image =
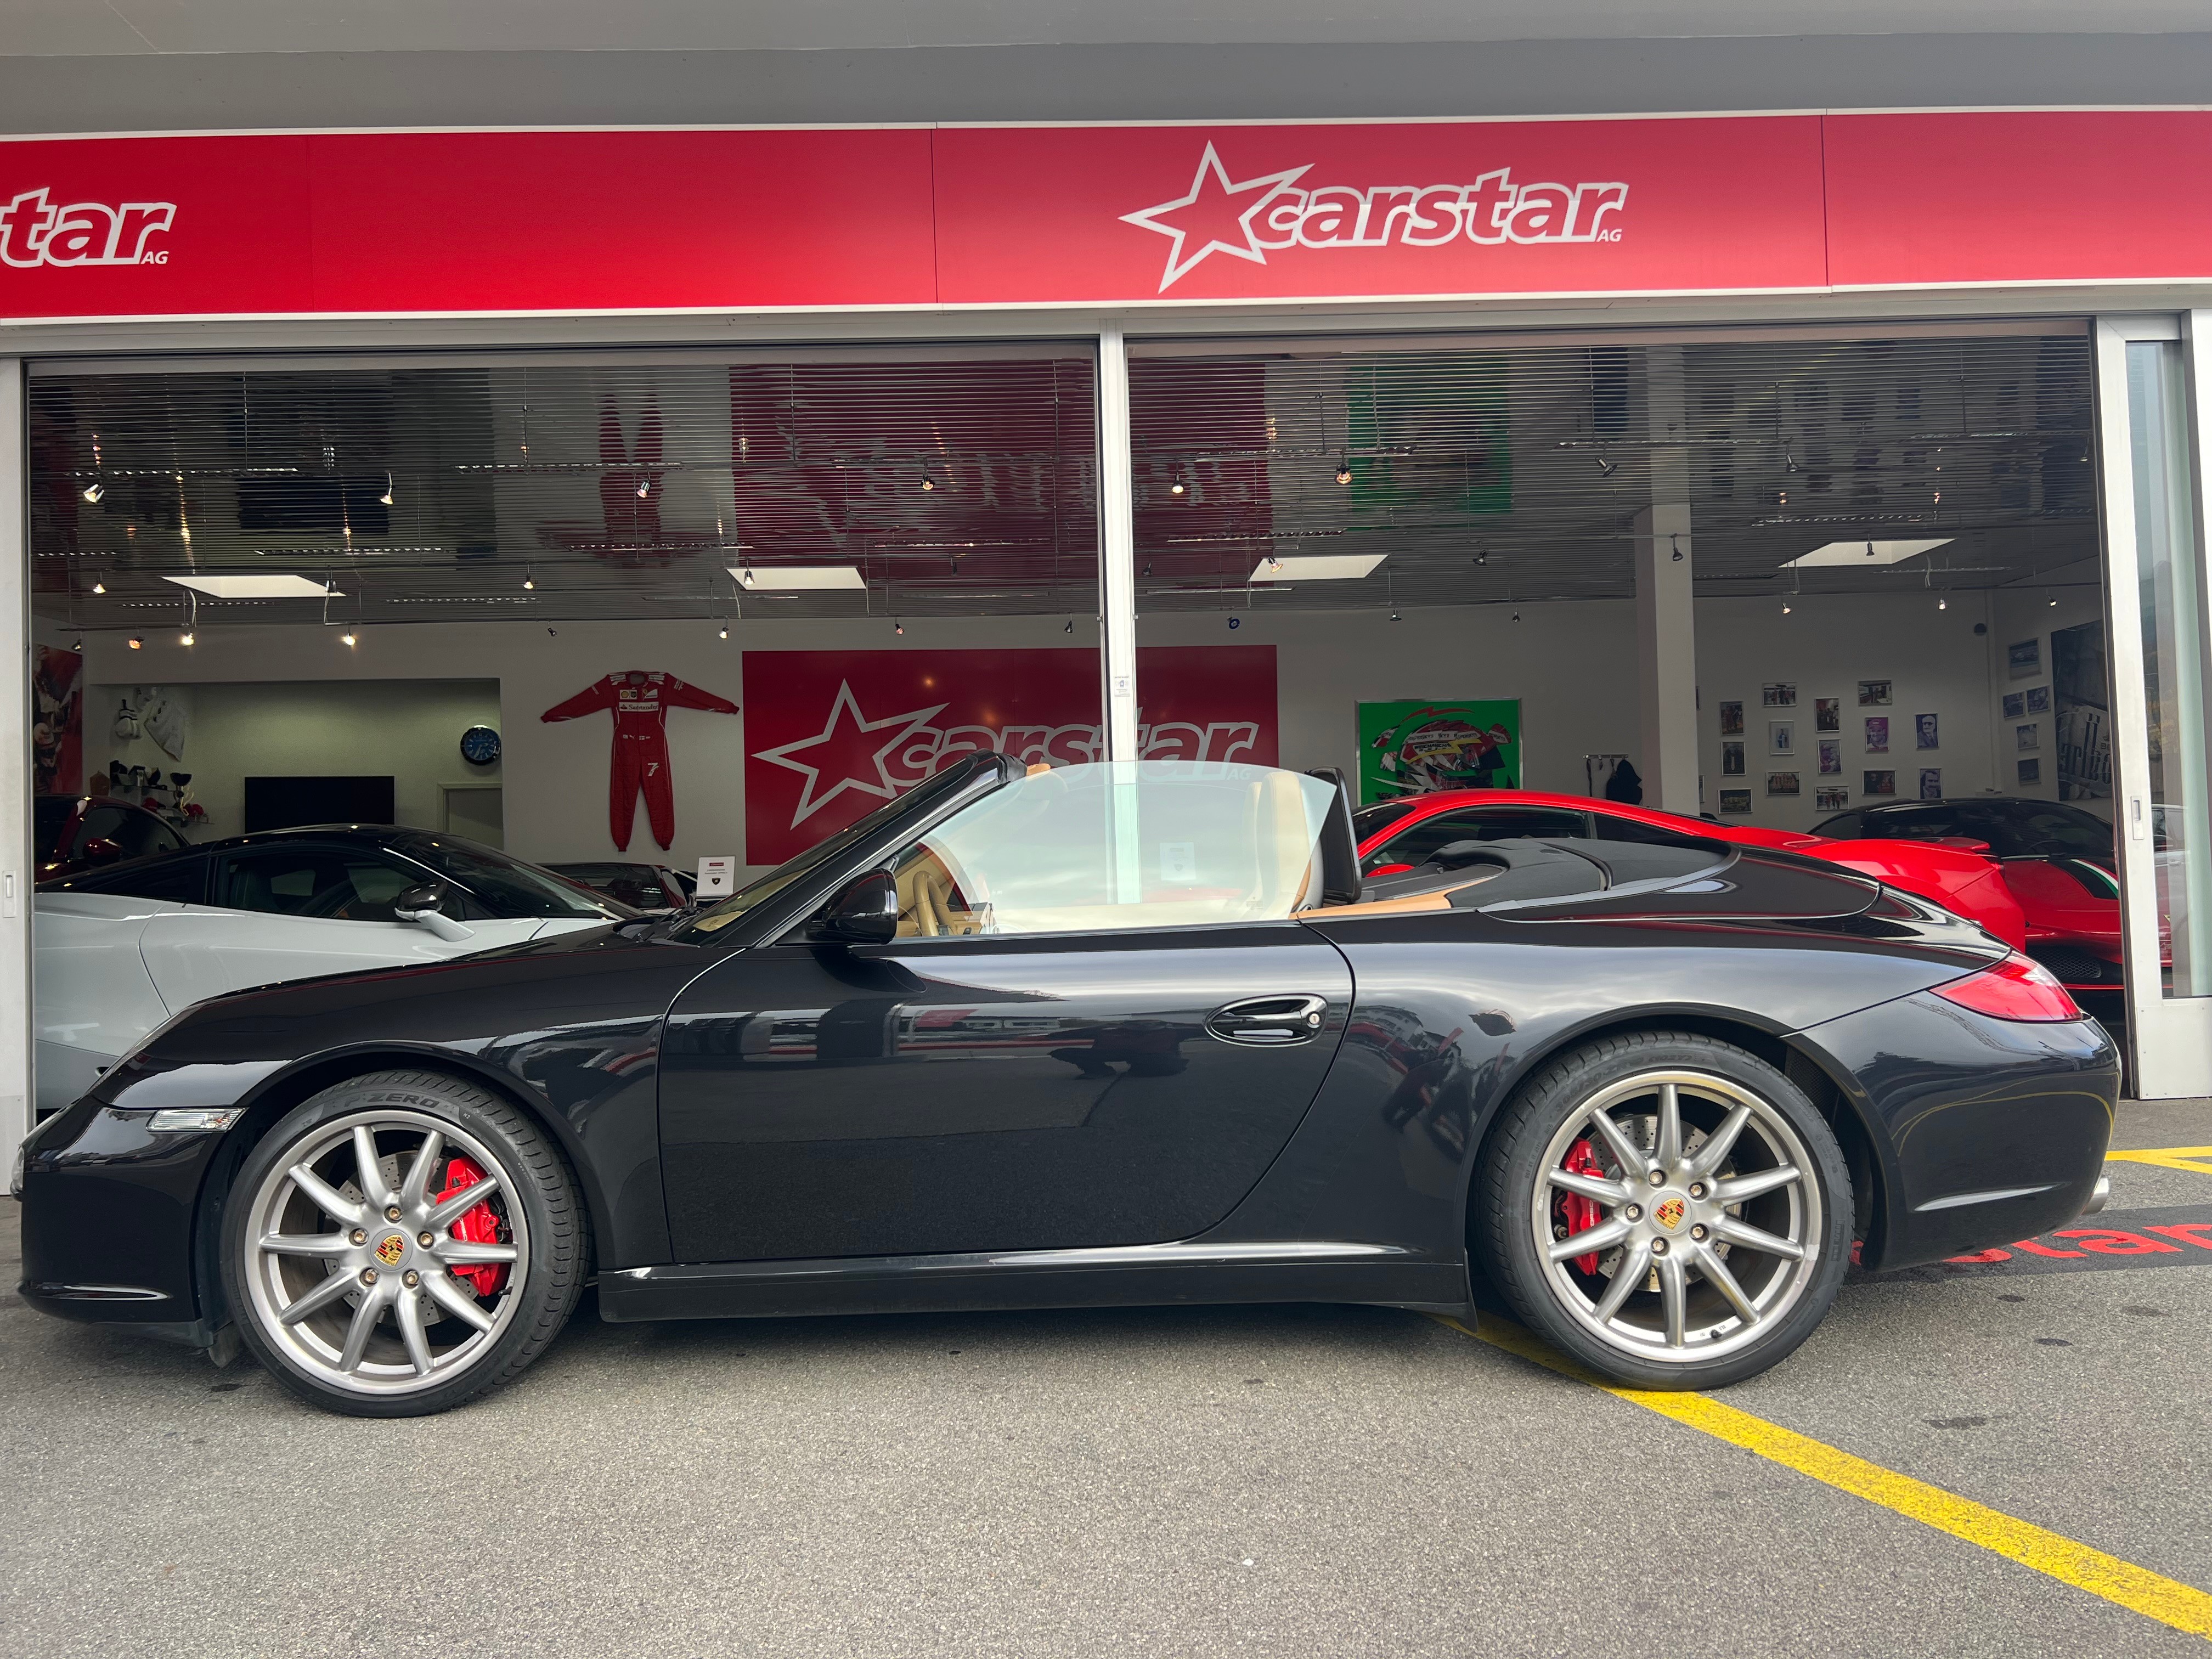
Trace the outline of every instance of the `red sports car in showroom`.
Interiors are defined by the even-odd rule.
[[[1600,799],[1513,790],[1459,790],[1404,797],[1363,808],[1353,815],[1364,878],[1373,879],[1434,864],[1450,868],[1459,844],[1520,837],[1666,842],[1686,834],[1802,854],[1874,876],[1893,888],[1932,901],[1978,925],[2016,950],[2027,947],[2031,930],[2003,866],[1969,847],[1940,844],[1940,838],[1839,837],[1728,824]]]
[[[2030,799],[1993,797],[1894,803],[1856,809],[1819,823],[1814,833],[1825,836],[1867,836],[1981,846],[1995,861],[2027,918],[2027,953],[2043,963],[2069,991],[2117,993],[2124,988],[2121,921],[2112,823],[2076,805]],[[2158,809],[2154,854],[2165,854],[2167,808]],[[2170,948],[2161,924],[2161,957],[2170,964]]]

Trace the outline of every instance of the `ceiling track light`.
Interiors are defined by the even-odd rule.
[[[190,647],[194,645],[196,637],[195,634],[191,629],[188,629],[180,635],[179,642],[182,646]]]
[[[92,587],[92,592],[96,595],[104,595],[106,592],[104,583],[96,581]]]
[[[1781,611],[1783,615],[1787,616],[1792,613],[1792,605],[1789,600],[1785,599],[1781,603]]]
[[[903,636],[904,632],[902,622],[895,621],[894,635]]]
[[[143,640],[138,636],[133,635],[127,638],[126,642],[128,648],[134,651],[143,649]]]
[[[1170,484],[1170,493],[1174,495],[1180,496],[1186,493],[1186,487],[1182,479],[1178,478]]]
[[[349,648],[357,646],[357,635],[354,631],[349,629],[340,635],[341,642]]]
[[[1609,476],[1616,470],[1615,464],[1601,453],[1595,458],[1595,465],[1601,476]]]
[[[1670,532],[1670,544],[1672,548],[1671,561],[1676,562],[1683,562],[1685,556],[1679,545],[1679,535]]]
[[[392,475],[387,471],[386,489],[379,499],[380,502],[387,507],[393,505],[395,494],[393,486]]]
[[[71,649],[81,655],[84,649],[84,641],[81,635],[75,639]]]
[[[1347,457],[1340,460],[1340,465],[1335,474],[1335,482],[1340,485],[1349,485],[1352,481],[1352,474]]]
[[[526,566],[526,578],[522,586],[525,591],[535,591],[534,576],[534,567]]]
[[[726,624],[718,629],[718,638],[726,641],[729,638],[729,629]]]
[[[1477,551],[1473,562],[1479,567],[1486,566],[1488,552],[1485,550]]]
[[[637,486],[635,495],[641,500],[648,497],[651,488],[651,480],[648,477],[641,480]]]
[[[1074,623],[1071,619],[1065,622],[1063,627],[1063,634],[1072,635],[1074,631]]]
[[[96,504],[101,500],[104,495],[104,484],[96,480],[82,491],[82,499],[88,502]]]

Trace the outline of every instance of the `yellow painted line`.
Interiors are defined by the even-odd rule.
[[[2004,1557],[2071,1586],[2188,1633],[2212,1640],[2212,1595],[1913,1478],[1901,1474],[1699,1393],[1641,1391],[1610,1385],[1548,1348],[1529,1332],[1495,1316],[1485,1315],[1479,1330],[1447,1317],[1440,1322],[1501,1349]]]
[[[2107,1152],[2107,1160],[2130,1162],[2212,1175],[2212,1146],[2189,1146],[2171,1148]]]

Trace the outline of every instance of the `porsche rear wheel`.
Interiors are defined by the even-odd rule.
[[[440,1073],[388,1072],[349,1080],[302,1103],[251,1151],[233,1188],[222,1239],[225,1286],[243,1340],[292,1392],[329,1410],[363,1416],[414,1416],[445,1410],[514,1377],[544,1349],[571,1313],[585,1279],[585,1229],[572,1182],[560,1152],[526,1115],[493,1091]]]
[[[1553,1061],[1508,1106],[1486,1159],[1477,1243],[1498,1286],[1530,1327],[1574,1358],[1614,1381],[1656,1389],[1720,1386],[1765,1370],[1802,1344],[1831,1305],[1848,1263],[1852,1202],[1848,1174],[1834,1133],[1803,1092],[1763,1060],[1717,1039],[1691,1033],[1648,1032],[1602,1039]]]

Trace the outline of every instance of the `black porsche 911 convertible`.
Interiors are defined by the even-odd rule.
[[[240,1340],[302,1398],[364,1416],[439,1411],[514,1376],[553,1340],[591,1279],[606,1320],[1109,1304],[1333,1300],[1474,1316],[1479,1289],[1595,1370],[1644,1388],[1708,1388],[1756,1373],[1795,1349],[1823,1316],[1850,1261],[1896,1267],[2038,1233],[2093,1206],[2118,1084],[2114,1048],[2041,969],[1964,921],[1832,865],[1722,842],[1478,842],[1441,848],[1423,867],[1362,887],[1341,781],[1249,765],[1151,763],[1031,769],[973,755],[723,902],[434,965],[351,974],[216,997],[174,1018],[24,1144],[24,1296],[40,1310],[208,1346]]]

